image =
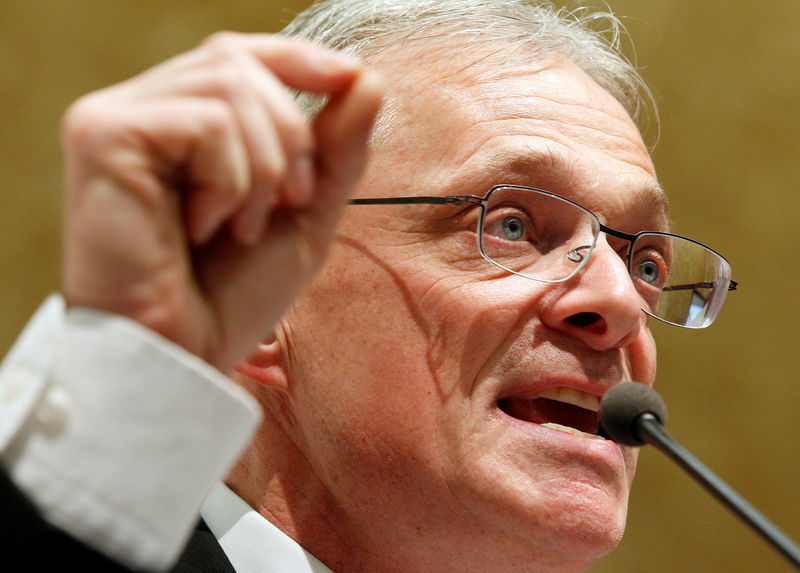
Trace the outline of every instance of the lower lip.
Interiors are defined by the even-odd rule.
[[[511,431],[519,435],[521,440],[525,441],[529,440],[547,446],[547,450],[555,454],[563,454],[571,459],[582,458],[617,468],[624,468],[625,462],[621,447],[611,440],[594,437],[576,435],[571,433],[532,422],[524,421],[510,416],[498,408],[495,412],[504,424],[511,424]]]

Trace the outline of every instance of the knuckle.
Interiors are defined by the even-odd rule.
[[[96,146],[113,132],[114,115],[110,113],[100,97],[96,94],[90,94],[77,100],[68,107],[61,118],[61,130],[64,141],[73,149],[80,151],[90,149]]]
[[[219,31],[210,35],[204,39],[201,45],[206,48],[212,51],[219,51],[224,53],[234,49],[238,45],[240,44],[240,34],[228,31]]]
[[[249,89],[249,83],[244,70],[233,62],[222,62],[214,71],[213,84],[213,91],[217,96],[227,100],[233,101],[238,97],[237,94],[244,93]]]
[[[236,62],[241,60],[244,55],[244,51],[241,42],[237,40],[235,34],[228,32],[220,32],[211,36],[203,42],[202,49],[207,63],[213,68],[214,74],[220,77],[229,77],[224,73],[231,68],[238,68]]]
[[[80,132],[93,124],[93,119],[96,114],[96,107],[91,96],[84,96],[71,104],[65,112],[62,118],[62,127],[65,131],[76,132]]]
[[[205,103],[202,115],[202,126],[207,138],[225,139],[235,134],[236,130],[236,121],[233,113],[229,106],[221,101],[213,100],[209,100]]]
[[[213,94],[219,97],[231,100],[252,89],[252,70],[250,70],[249,56],[232,33],[225,32],[211,37],[205,47],[206,53],[206,65],[208,86]]]

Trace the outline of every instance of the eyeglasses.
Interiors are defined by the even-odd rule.
[[[642,300],[642,310],[652,317],[677,326],[696,329],[709,326],[717,316],[729,290],[736,290],[737,283],[731,280],[731,267],[724,257],[700,243],[682,236],[656,231],[643,231],[632,235],[603,225],[593,213],[573,201],[543,190],[515,185],[500,185],[492,188],[483,197],[471,195],[367,198],[350,200],[351,205],[429,204],[474,205],[480,209],[477,225],[477,244],[479,252],[486,260],[509,273],[544,283],[557,283],[569,280],[585,265],[595,246],[600,232],[628,241],[626,264],[633,283]]]

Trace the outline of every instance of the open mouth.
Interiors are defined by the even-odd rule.
[[[514,397],[501,398],[498,403],[499,408],[508,415],[520,420],[543,425],[551,428],[586,437],[599,438],[603,437],[600,427],[598,414],[600,402],[599,397],[572,388],[560,387],[544,391],[534,396]]]

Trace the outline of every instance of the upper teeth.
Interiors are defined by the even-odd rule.
[[[596,412],[599,411],[600,401],[598,397],[573,388],[563,387],[559,387],[544,391],[535,396],[535,398],[545,398],[574,405],[584,409]]]

